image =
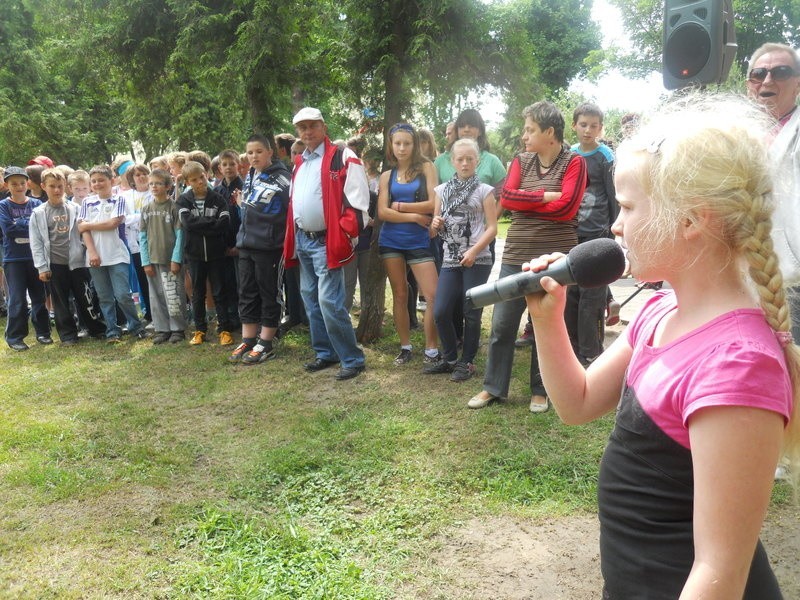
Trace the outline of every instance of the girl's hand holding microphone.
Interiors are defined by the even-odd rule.
[[[542,319],[563,318],[564,309],[566,304],[566,286],[560,284],[551,277],[543,277],[540,282],[541,286],[545,293],[539,292],[525,295],[527,306],[533,320]],[[539,272],[547,269],[549,265],[564,257],[564,253],[551,253],[533,259],[522,266],[522,271]]]

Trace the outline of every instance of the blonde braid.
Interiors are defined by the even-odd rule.
[[[749,265],[749,273],[756,286],[761,306],[764,311],[767,322],[776,331],[789,331],[791,327],[788,304],[783,283],[783,277],[779,267],[777,256],[774,251],[771,235],[772,226],[764,195],[759,194],[752,197],[751,208],[747,216],[753,224],[752,233],[744,245],[744,253]]]
[[[771,235],[771,221],[767,198],[762,194],[754,194],[747,217],[753,224],[751,236],[744,243],[744,253],[749,265],[749,273],[755,284],[761,306],[769,325],[777,332],[791,332],[790,310],[777,257],[774,251]],[[786,429],[784,439],[784,453],[792,466],[790,470],[796,491],[800,485],[800,415],[798,415],[798,398],[800,398],[800,348],[793,342],[784,347],[784,352],[793,392],[793,407],[792,416]]]

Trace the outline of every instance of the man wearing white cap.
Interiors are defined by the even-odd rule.
[[[349,315],[345,307],[345,288],[343,266],[355,257],[354,248],[361,228],[368,218],[369,188],[363,164],[351,150],[331,144],[322,114],[318,109],[308,107],[300,110],[292,119],[299,137],[307,148],[295,161],[283,256],[287,266],[300,265],[300,287],[310,325],[312,347],[316,354],[315,360],[304,365],[306,371],[315,372],[340,364],[336,379],[343,380],[355,377],[365,369],[364,353],[357,345]]]

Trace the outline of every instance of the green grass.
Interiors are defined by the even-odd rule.
[[[498,221],[498,228],[497,237],[504,239],[507,237],[507,232],[511,224],[510,217],[502,216]]]
[[[291,332],[280,345],[278,359],[253,368],[226,364],[227,350],[211,343],[197,348],[128,341],[116,347],[90,340],[73,349],[36,345],[26,354],[0,350],[3,371],[0,416],[0,596],[27,598],[342,598],[379,599],[404,597],[417,581],[436,580],[438,570],[424,561],[444,529],[478,516],[557,517],[594,512],[598,463],[612,422],[610,416],[585,427],[565,428],[553,412],[533,417],[527,410],[527,351],[518,351],[511,391],[512,401],[477,411],[466,410],[466,400],[480,389],[480,378],[458,386],[441,377],[422,377],[420,358],[403,368],[392,366],[398,339],[387,327],[387,337],[367,348],[368,373],[350,382],[333,383],[331,370],[309,376],[300,365],[310,357],[308,333]],[[420,332],[415,332],[415,347],[422,347]]]

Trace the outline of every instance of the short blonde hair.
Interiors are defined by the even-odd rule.
[[[149,161],[149,165],[152,171],[156,169],[161,168],[167,170],[169,169],[168,161],[166,156],[156,156]]]
[[[90,183],[90,178],[89,173],[84,170],[80,169],[74,171],[67,176],[67,180],[69,184],[76,182]]]
[[[183,166],[181,172],[182,177],[186,180],[194,175],[203,174],[207,175],[207,171],[205,167],[200,163],[196,161],[187,161]]]
[[[758,105],[741,97],[723,94],[692,94],[664,108],[652,120],[644,122],[634,136],[620,144],[617,155],[617,165],[621,164],[632,156],[639,157],[634,174],[651,200],[651,218],[639,234],[656,248],[674,237],[679,223],[687,221],[699,224],[699,214],[710,215],[715,236],[727,246],[732,258],[744,257],[768,324],[777,332],[791,332],[789,308],[783,280],[771,238],[773,203],[771,195],[772,179],[765,142],[773,123]],[[785,451],[796,465],[800,458],[800,418],[796,401],[800,394],[800,351],[796,345],[790,343],[784,350],[794,392],[794,410],[785,437]]]
[[[52,178],[56,180],[66,184],[66,178],[60,168],[50,168],[43,171],[41,175],[41,184],[44,184],[48,178]]]
[[[174,163],[182,167],[184,166],[188,159],[188,153],[179,151],[170,153],[166,156],[166,160],[170,163]]]
[[[478,159],[480,156],[480,148],[476,140],[469,138],[458,138],[452,145],[450,149],[451,161],[456,149],[459,148],[467,148],[473,151]]]

